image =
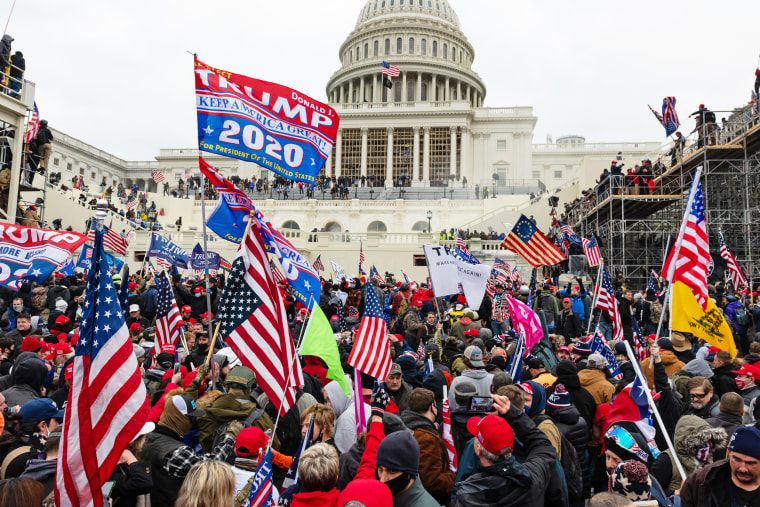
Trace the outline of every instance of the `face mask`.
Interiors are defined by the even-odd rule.
[[[23,305],[13,305],[12,307],[14,311],[19,312],[23,311]]]
[[[200,351],[204,351],[207,350],[209,345],[207,344],[198,344],[197,347]]]
[[[408,486],[410,481],[412,478],[408,473],[403,473],[395,478],[385,483],[390,490],[393,497],[400,493]]]
[[[202,294],[200,293],[196,293],[195,296],[197,298],[201,298],[202,296]]]
[[[735,382],[737,386],[740,390],[744,390],[746,386],[746,382],[744,380],[737,378],[736,377]]]

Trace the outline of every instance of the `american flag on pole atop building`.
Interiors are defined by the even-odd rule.
[[[613,339],[619,341],[624,339],[622,324],[617,302],[607,268],[602,266],[602,283],[600,283],[598,300],[596,306],[602,310],[606,311],[612,321],[614,330]]]
[[[601,263],[601,257],[599,247],[597,243],[593,234],[590,240],[585,238],[584,237],[582,241],[583,245],[583,249],[587,260],[588,265],[592,267],[597,266]]]
[[[154,170],[151,173],[152,178],[154,182],[158,184],[162,182],[166,179],[164,175],[160,171]]]
[[[721,231],[719,231],[720,255],[727,261],[727,265],[729,269],[729,276],[734,288],[735,289],[739,289],[743,284],[747,284],[747,280],[742,273],[732,253],[728,249]]]
[[[182,331],[183,323],[177,304],[174,297],[171,285],[171,281],[168,274],[165,271],[163,274],[155,277],[157,288],[157,293],[156,320],[155,327],[156,339],[155,344],[156,354],[163,352],[167,352],[174,355],[176,351],[176,345],[180,337]]]
[[[388,62],[383,61],[382,68],[383,66],[382,74],[387,75],[392,77],[396,77],[400,75],[400,69],[397,67],[388,63]]]
[[[710,262],[709,246],[706,227],[702,188],[698,178],[701,172],[698,168],[690,193],[686,211],[679,234],[680,246],[678,241],[666,259],[662,272],[672,284],[679,280],[689,287],[702,308],[706,309],[708,296],[707,283],[707,275]],[[678,258],[674,260],[677,251]]]
[[[143,427],[148,418],[150,408],[130,337],[110,273],[103,242],[105,232],[97,232],[92,265],[87,277],[81,326],[73,363],[73,375],[67,402],[55,478],[55,505],[104,506],[103,485],[107,482],[120,459],[122,453]]]
[[[39,130],[40,124],[40,118],[38,109],[35,100],[31,116],[27,125],[27,130],[24,137],[24,143],[28,143],[35,138]]]
[[[360,241],[360,246],[359,265],[359,266],[361,270],[361,265],[366,261],[365,257],[363,253],[363,245]]]
[[[304,384],[299,361],[295,360],[295,348],[291,338],[284,305],[271,268],[259,230],[262,226],[256,217],[251,215],[252,224],[243,240],[234,260],[220,300],[218,312],[221,323],[219,334],[231,347],[243,364],[254,371],[257,381],[272,402],[280,403],[279,412],[283,415],[293,406],[298,388]]]
[[[391,357],[386,323],[383,317],[383,310],[380,304],[376,291],[372,290],[367,290],[364,314],[361,320],[358,333],[352,350],[348,359],[348,364],[376,379],[385,379],[390,371],[393,363]]]
[[[679,128],[680,124],[675,108],[676,98],[672,96],[663,98],[662,109],[662,121],[666,131],[666,136],[672,135]]]
[[[103,226],[105,232],[104,233],[103,243],[105,247],[121,255],[126,255],[131,235],[124,237],[113,229]],[[88,235],[88,240],[93,241],[95,240],[95,232],[93,228]]]

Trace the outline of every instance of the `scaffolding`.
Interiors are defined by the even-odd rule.
[[[632,288],[645,287],[651,269],[659,270],[663,263],[667,250],[676,240],[696,168],[702,167],[701,179],[709,243],[714,266],[710,276],[711,282],[726,278],[724,270],[725,262],[720,258],[718,232],[722,232],[728,247],[750,283],[760,281],[760,236],[755,225],[760,223],[760,117],[753,105],[740,111],[736,120],[710,133],[702,141],[696,136],[689,138],[682,153],[652,154],[652,158],[662,164],[662,173],[654,178],[654,191],[648,195],[635,195],[630,187],[617,188],[617,195],[609,188],[578,204],[567,213],[567,219],[578,233],[588,237],[593,233],[601,245],[608,269],[623,273]]]

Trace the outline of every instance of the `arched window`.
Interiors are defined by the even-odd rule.
[[[364,58],[367,59],[369,54],[368,51],[368,47],[369,49],[368,43],[365,43],[364,48]]]
[[[360,57],[360,48],[358,45],[356,48],[356,60],[359,61]]]
[[[401,54],[402,52],[402,38],[398,37],[400,38],[397,38],[397,45],[396,50],[397,54]]]
[[[390,6],[394,6],[394,1],[396,0],[390,0]]]
[[[444,43],[443,46],[443,50],[442,55],[443,59],[447,59],[447,52],[448,46],[447,48],[447,43]]]
[[[287,229],[300,230],[300,227],[298,223],[292,220],[288,220],[282,225],[281,229]]]
[[[397,81],[397,82],[392,83],[394,84],[394,101],[398,103],[401,102],[402,96],[402,92],[401,83]]]
[[[453,45],[452,48],[452,61],[456,62],[456,49]]]
[[[437,57],[438,55],[438,46],[437,41],[433,41],[432,46],[432,55],[433,57]]]
[[[391,43],[390,39],[385,39],[385,55],[389,55],[390,53],[390,43]]]
[[[342,232],[342,228],[340,224],[336,222],[332,221],[326,223],[324,227],[325,231],[330,232]]]
[[[415,42],[414,38],[410,38],[409,41],[409,54],[414,54],[414,50]]]
[[[430,232],[428,229],[428,223],[425,221],[418,221],[413,225],[412,230],[414,232]]]
[[[426,101],[427,99],[427,85],[426,83],[422,83],[421,86],[421,95],[420,100],[422,101]]]
[[[421,49],[420,51],[423,56],[426,55],[426,39],[422,39],[421,42]]]
[[[379,55],[379,41],[375,40],[377,41],[374,41],[374,57],[380,56]]]
[[[387,228],[385,224],[383,222],[379,221],[373,221],[368,225],[367,230],[369,232],[387,232]]]

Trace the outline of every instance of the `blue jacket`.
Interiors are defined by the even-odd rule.
[[[586,321],[585,299],[587,294],[583,282],[579,282],[580,290],[579,295],[575,296],[571,296],[571,288],[572,282],[569,282],[564,291],[559,292],[563,296],[572,299],[572,308],[582,322]]]
[[[143,299],[145,303],[145,312],[151,314],[155,313],[157,308],[157,289],[154,287],[149,287],[142,295]]]

